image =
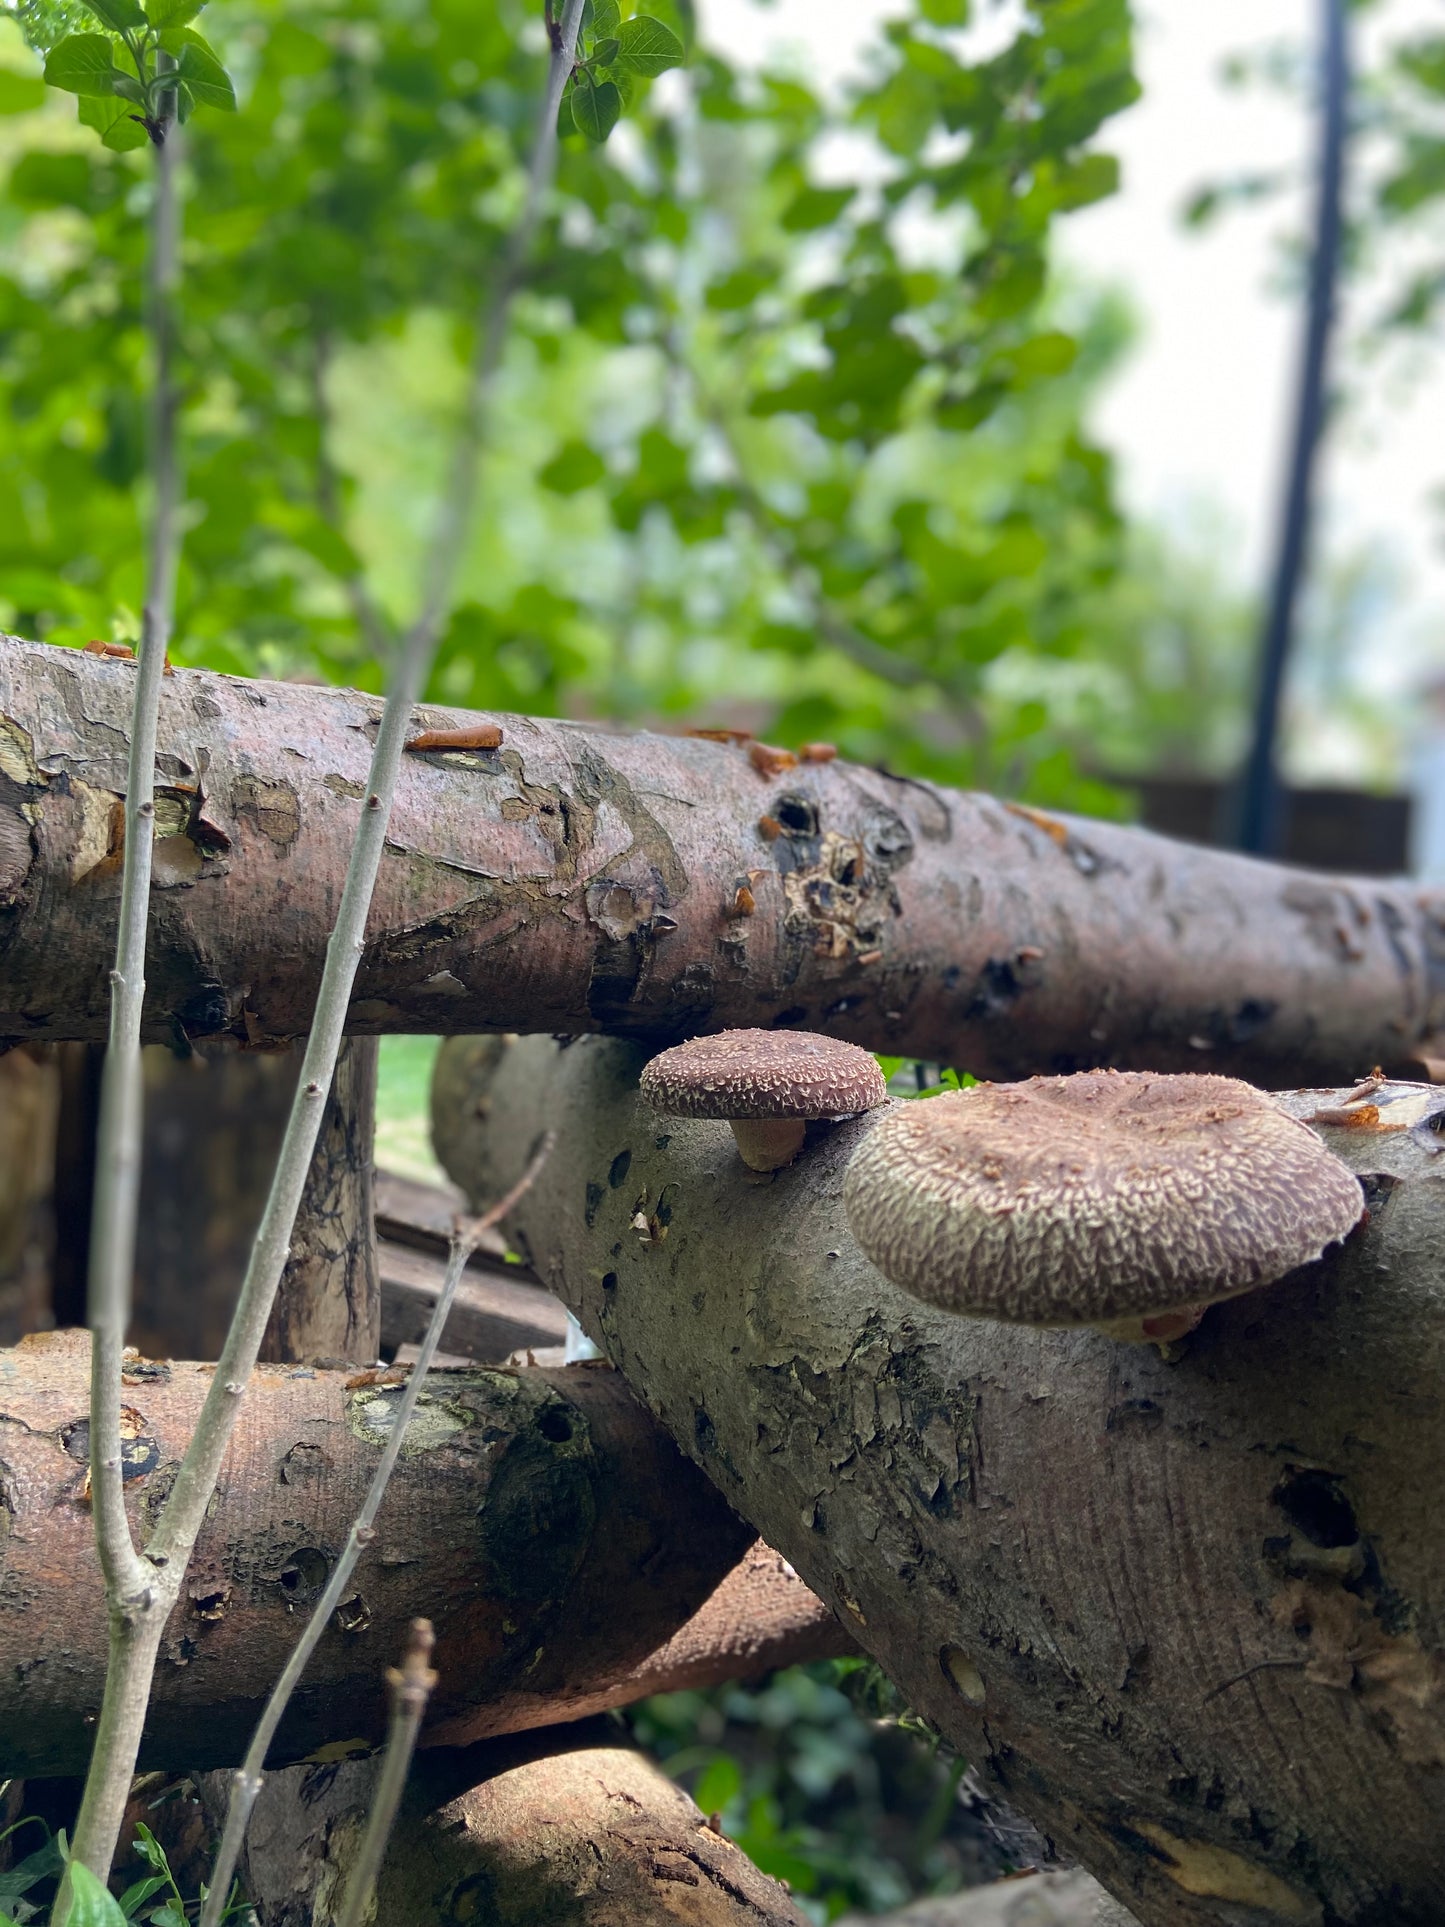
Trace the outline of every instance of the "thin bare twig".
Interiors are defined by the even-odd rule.
[[[191,1441],[144,1555],[152,1576],[131,1593],[127,1618],[114,1635],[96,1747],[78,1829],[84,1862],[103,1878],[113,1860],[164,1624],[176,1600],[232,1435],[244,1391],[256,1363],[286,1259],[344,1029],[412,711],[420,696],[448,613],[475,502],[491,392],[502,358],[509,316],[555,169],[558,111],[573,59],[583,0],[568,0],[552,48],[522,209],[500,275],[484,301],[464,414],[454,447],[449,489],[439,505],[437,531],[423,571],[419,612],[396,654],[342,896],[328,948],[297,1091],[237,1308]],[[62,1891],[54,1918],[63,1923],[69,1897]]]
[[[443,1284],[362,1506],[330,1578],[268,1700],[243,1761],[233,1777],[227,1817],[199,1927],[217,1927],[240,1857],[250,1816],[263,1785],[265,1760],[286,1708],[336,1609],[340,1606],[361,1553],[374,1537],[374,1523],[448,1318],[462,1272],[481,1237],[513,1209],[535,1180],[553,1147],[555,1133],[547,1133],[520,1180],[503,1199],[478,1218],[459,1218],[454,1225]]]
[[[405,1784],[421,1721],[438,1675],[428,1664],[435,1640],[430,1620],[413,1620],[410,1638],[401,1669],[387,1669],[387,1684],[392,1707],[389,1734],[363,1839],[350,1875],[338,1919],[338,1927],[359,1927],[375,1886]]]
[[[145,992],[145,957],[155,821],[154,781],[160,695],[173,618],[181,533],[178,516],[181,479],[177,437],[178,390],[174,365],[179,248],[178,135],[173,125],[170,138],[155,148],[154,196],[150,215],[146,297],[154,363],[149,425],[154,493],[147,541],[146,592],[132,712],[126,784],[124,853],[108,1044],[102,1072],[88,1279],[88,1320],[92,1334],[90,1401],[90,1490],[110,1619],[110,1668],[120,1684],[104,1701],[73,1845],[74,1857],[103,1879],[108,1870],[135,1760],[126,1738],[142,1721],[149,1687],[129,1661],[153,1595],[153,1570],[135,1551],[125,1510],[121,1434],[121,1359],[129,1307],[140,1180],[142,1114],[141,1023]],[[69,1905],[68,1880],[57,1897],[55,1918],[63,1920]]]

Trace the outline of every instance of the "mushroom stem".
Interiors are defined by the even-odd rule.
[[[769,1172],[788,1165],[796,1158],[804,1143],[806,1121],[798,1118],[753,1118],[729,1120],[740,1155],[747,1167],[760,1172]]]
[[[1195,1329],[1203,1319],[1207,1304],[1191,1304],[1168,1311],[1095,1322],[1095,1329],[1116,1340],[1138,1343],[1153,1343],[1163,1348],[1174,1343]]]

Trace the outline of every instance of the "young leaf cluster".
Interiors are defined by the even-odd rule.
[[[43,73],[47,85],[79,96],[79,119],[99,132],[104,146],[119,151],[164,141],[167,124],[174,118],[184,124],[199,106],[235,111],[236,101],[232,81],[215,50],[189,23],[202,10],[201,0],[83,0],[103,31],[69,33],[50,48]]]
[[[196,1903],[188,1903],[180,1891],[164,1847],[149,1826],[138,1822],[132,1850],[151,1870],[116,1896],[87,1868],[72,1859],[64,1830],[48,1836],[42,1844],[0,1874],[0,1927],[25,1927],[37,1920],[49,1901],[37,1899],[37,1894],[50,1895],[66,1868],[70,1868],[71,1898],[66,1927],[126,1927],[141,1921],[148,1927],[191,1927],[190,1916]],[[221,1917],[229,1920],[249,1911],[237,1884]],[[22,1825],[45,1825],[33,1817],[7,1830],[0,1838],[5,1840]]]
[[[1109,309],[1051,291],[1048,266],[1057,222],[1114,181],[1097,135],[1133,88],[1123,0],[1040,0],[1018,10],[1015,37],[980,61],[932,1],[901,10],[854,97],[839,101],[698,47],[667,94],[619,65],[629,22],[593,5],[577,64],[627,97],[631,142],[564,141],[557,189],[568,245],[543,237],[519,308],[489,460],[500,517],[475,532],[467,575],[428,693],[440,700],[654,718],[737,720],[782,742],[826,738],[852,756],[1088,808],[1110,800],[1081,783],[1055,716],[1119,563],[1120,533],[1109,460],[1081,427],[1081,413],[1121,334]],[[311,672],[376,688],[382,668],[359,633],[346,589],[364,558],[383,605],[411,581],[410,532],[438,487],[440,442],[470,337],[472,289],[499,267],[535,96],[534,4],[434,0],[424,49],[405,0],[305,0],[230,0],[225,23],[246,56],[247,112],[199,117],[186,146],[200,221],[188,241],[179,371],[188,395],[188,524],[174,656],[241,673]],[[0,448],[0,625],[58,642],[134,638],[143,451],[139,254],[128,202],[137,156],[55,151],[37,116],[34,140],[22,115],[0,194],[0,408],[13,432]],[[691,30],[675,0],[644,0],[679,49]],[[839,135],[862,160],[842,178]]]
[[[596,145],[605,142],[625,110],[635,99],[637,81],[651,79],[683,62],[684,50],[681,39],[664,23],[648,15],[636,15],[623,20],[618,0],[586,0],[579,36],[578,54],[564,92],[561,114],[561,132],[575,130]]]

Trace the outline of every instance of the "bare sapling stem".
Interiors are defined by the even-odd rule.
[[[103,1879],[113,1861],[162,1632],[179,1593],[262,1343],[284,1266],[341,1044],[413,707],[420,698],[451,604],[456,577],[477,497],[477,475],[493,382],[502,358],[510,312],[555,170],[558,112],[575,51],[583,0],[570,0],[553,40],[544,95],[531,152],[525,197],[502,270],[483,305],[465,408],[420,585],[419,612],[396,652],[338,913],[330,939],[296,1095],[237,1308],[190,1443],[143,1558],[151,1573],[133,1567],[122,1628],[113,1640],[95,1753],[78,1824],[76,1852]],[[118,1436],[120,1336],[114,1339],[115,1511],[122,1522]],[[154,710],[145,765],[147,785],[154,762]],[[53,1919],[63,1924],[70,1905],[64,1886]],[[174,240],[168,257],[156,246],[157,267],[174,257]],[[110,1314],[118,1335],[123,1318]]]
[[[365,1499],[327,1583],[267,1702],[243,1761],[233,1778],[225,1825],[199,1927],[218,1927],[240,1856],[250,1816],[263,1785],[265,1761],[284,1712],[333,1615],[342,1602],[361,1553],[374,1537],[374,1524],[424,1384],[444,1331],[462,1273],[480,1238],[514,1208],[534,1182],[552,1148],[555,1134],[548,1132],[521,1179],[503,1199],[480,1217],[458,1218],[453,1226],[447,1266],[441,1290],[400,1400]]]
[[[90,1396],[90,1493],[110,1618],[110,1671],[120,1683],[103,1707],[73,1845],[73,1856],[104,1879],[134,1767],[126,1736],[143,1721],[150,1669],[142,1681],[131,1657],[141,1642],[139,1626],[153,1599],[153,1569],[136,1554],[125,1512],[121,1428],[121,1360],[129,1309],[140,1179],[143,1093],[140,1034],[145,991],[145,958],[155,819],[154,778],[160,695],[172,625],[180,542],[175,348],[179,237],[178,142],[173,125],[170,138],[157,146],[147,254],[146,308],[154,362],[149,424],[153,494],[147,543],[145,598],[131,722],[124,814],[124,852],[108,1043],[102,1074],[88,1271],[88,1320],[92,1337]],[[56,1900],[56,1918],[63,1920],[69,1905],[68,1882]]]
[[[350,1874],[338,1918],[338,1927],[360,1927],[371,1898],[403,1792],[422,1718],[438,1676],[428,1663],[435,1640],[430,1620],[414,1619],[402,1667],[388,1669],[386,1677],[391,1706],[389,1733],[361,1845]]]

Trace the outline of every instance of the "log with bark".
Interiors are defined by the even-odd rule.
[[[883,1916],[844,1915],[837,1927],[1136,1927],[1134,1919],[1087,1874],[1073,1870],[1029,1873],[944,1898],[920,1901]]]
[[[892,1289],[857,1250],[840,1206],[845,1165],[879,1114],[819,1131],[796,1164],[765,1180],[745,1170],[726,1125],[654,1118],[638,1100],[639,1047],[594,1037],[566,1047],[524,1038],[493,1072],[488,1116],[461,1101],[439,1121],[438,1148],[456,1180],[484,1197],[510,1182],[543,1124],[559,1132],[553,1160],[517,1213],[512,1235],[698,1465],[843,1619],[919,1710],[1149,1927],[1288,1922],[1320,1927],[1439,1927],[1445,1883],[1445,1514],[1437,1500],[1445,1445],[1445,1092],[1389,1089],[1321,1133],[1362,1177],[1370,1218],[1343,1246],[1276,1285],[1214,1309],[1177,1362],[1089,1331],[1044,1332],[946,1316]],[[1283,1100],[1299,1116],[1339,1114],[1338,1094],[1306,1092]]]
[[[995,1076],[1097,1063],[1245,1070],[1274,1085],[1353,1076],[1378,1061],[1392,1070],[1436,1053],[1445,1018],[1445,898],[1402,885],[1331,878],[1172,843],[1138,830],[1065,818],[838,762],[795,764],[757,748],[504,716],[498,749],[432,750],[407,757],[349,1022],[355,1032],[620,1031],[660,1040],[734,1024],[803,1025]],[[230,1034],[254,1045],[305,1031],[356,823],[380,703],[364,694],[179,670],[166,681],[159,732],[156,877],[148,969],[148,1036],[165,1041]],[[0,1039],[99,1038],[105,1031],[132,663],[0,639]],[[427,706],[418,725],[451,728],[467,718]]]
[[[440,1677],[426,1738],[441,1745],[558,1722],[677,1686],[707,1684],[850,1648],[850,1634],[765,1550],[738,1564],[753,1535],[656,1426],[609,1367],[583,1366],[556,1371],[440,1372],[429,1385],[350,1595],[318,1651],[281,1730],[275,1758],[342,1757],[384,1732],[381,1676],[416,1613],[436,1621]],[[398,1388],[387,1377],[265,1367],[258,1371],[158,1669],[142,1763],[187,1770],[234,1763],[362,1498]],[[0,1777],[83,1771],[106,1664],[106,1619],[85,1490],[88,1339],[66,1332],[29,1340],[0,1356]],[[142,1532],[188,1437],[211,1367],[132,1360],[127,1377],[128,1473],[135,1527]]]
[[[416,1762],[378,1884],[375,1919],[392,1927],[443,1927],[474,1921],[481,1927],[534,1927],[553,1922],[572,1927],[809,1927],[784,1886],[758,1871],[658,1767],[620,1743],[615,1727],[602,1722],[470,1748],[452,1755],[424,1755]],[[242,1883],[268,1927],[331,1927],[370,1803],[376,1765],[368,1761],[327,1768],[298,1766],[270,1776],[252,1817]],[[224,1811],[226,1780],[217,1774],[202,1781],[202,1797],[218,1823]]]

